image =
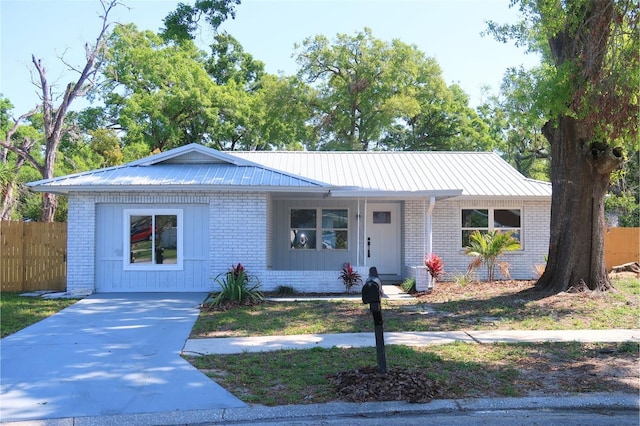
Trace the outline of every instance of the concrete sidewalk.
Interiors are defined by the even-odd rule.
[[[611,342],[640,341],[640,330],[630,329],[618,329],[614,330],[493,330],[438,332],[384,332],[385,345],[419,346],[452,343],[458,341],[473,343],[492,343],[503,342],[507,343],[530,342]],[[375,346],[374,332],[368,333],[320,334],[300,335],[194,339],[187,340],[182,354],[190,355],[235,354],[247,352],[262,352],[289,349],[308,349],[316,347],[329,348],[335,347],[348,348]]]

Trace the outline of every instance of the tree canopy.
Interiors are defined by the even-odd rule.
[[[448,87],[443,78],[441,69],[435,60],[427,57],[413,45],[406,44],[396,39],[388,42],[375,38],[369,28],[352,35],[338,34],[333,41],[322,35],[309,37],[296,47],[296,60],[300,67],[298,75],[314,87],[318,92],[315,121],[319,136],[317,149],[334,150],[405,149],[456,149],[463,145],[477,149],[486,149],[490,144],[484,138],[482,123],[472,109],[468,107],[468,97],[456,86]]]

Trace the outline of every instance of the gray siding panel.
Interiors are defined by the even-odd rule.
[[[357,263],[357,202],[345,200],[330,200],[326,201],[312,200],[274,200],[273,203],[272,268],[276,270],[335,270],[337,274],[346,262]],[[303,208],[348,209],[349,219],[348,250],[294,250],[290,248],[289,236],[290,232],[290,212],[291,208],[296,209]]]
[[[168,204],[159,206],[144,204],[97,204],[96,219],[96,292],[131,292],[142,291],[151,292],[208,291],[212,284],[208,274],[208,205]],[[184,241],[183,270],[155,271],[127,271],[123,269],[124,232],[123,228],[124,210],[134,208],[177,208],[183,210]]]

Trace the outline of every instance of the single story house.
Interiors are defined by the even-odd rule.
[[[366,277],[369,266],[376,266],[384,282],[400,282],[407,277],[415,277],[419,291],[432,285],[423,260],[431,251],[443,259],[447,274],[465,273],[470,261],[463,248],[471,231],[498,229],[512,232],[521,241],[521,250],[504,255],[513,279],[535,279],[534,265],[542,263],[548,251],[551,195],[551,184],[525,178],[494,152],[221,152],[195,143],[125,164],[31,183],[32,190],[68,195],[68,250],[67,291],[71,293],[110,292],[207,292],[219,289],[214,278],[239,263],[260,281],[265,292],[286,285],[303,292],[344,292],[344,287],[338,275],[347,261]],[[479,279],[485,270],[478,270]]]

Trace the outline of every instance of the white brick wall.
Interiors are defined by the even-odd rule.
[[[511,277],[515,279],[535,279],[534,266],[543,262],[548,250],[550,213],[550,201],[473,201],[446,200],[437,202],[433,211],[433,252],[443,259],[447,275],[444,279],[452,279],[452,273],[466,273],[471,258],[466,255],[461,247],[461,209],[466,208],[520,208],[522,212],[523,250],[518,252],[506,254],[498,260],[509,262]],[[408,268],[422,264],[423,248],[422,241],[412,241],[411,235],[405,235],[405,273],[409,276],[413,276]],[[421,217],[422,213],[421,201],[410,201],[405,204],[405,210],[406,230],[413,226],[418,231],[410,233],[415,235],[415,240],[421,240],[417,236],[424,230],[424,226],[420,226],[422,221]],[[482,267],[476,270],[477,278],[486,279],[486,268]]]
[[[215,277],[226,272],[234,265],[242,263],[250,275],[257,276],[264,285],[264,277],[268,263],[268,246],[267,242],[268,228],[267,224],[268,198],[266,194],[252,193],[220,193],[211,196],[209,200],[210,232],[211,276]],[[218,288],[217,284],[214,288]]]
[[[423,200],[407,200],[404,205],[403,247],[404,253],[403,258],[406,266],[411,266],[422,265],[423,261],[423,254],[426,249],[426,221],[425,223],[426,208],[428,207]],[[406,272],[405,275],[409,276]]]
[[[274,290],[279,286],[289,286],[299,291],[312,293],[313,292],[325,292],[334,293],[345,292],[345,287],[340,277],[340,270],[324,271],[303,271],[299,270],[289,271],[273,271],[266,271],[262,285],[263,290],[268,291]],[[351,289],[355,292],[360,290],[360,287]],[[367,276],[363,275],[363,281]]]
[[[282,284],[310,292],[342,292],[344,288],[338,270],[324,271],[276,271],[271,268],[271,243],[273,236],[272,200],[269,195],[260,193],[235,193],[225,192],[208,194],[181,192],[160,195],[146,194],[75,194],[69,197],[68,254],[67,291],[94,291],[95,261],[95,231],[96,203],[137,204],[150,204],[159,205],[196,203],[209,205],[209,272],[214,290],[213,278],[239,262],[245,266],[250,274],[259,278],[265,291],[273,290]],[[503,207],[521,208],[523,213],[523,251],[506,255],[503,260],[509,262],[513,279],[534,279],[534,264],[542,263],[548,250],[550,209],[550,202],[540,201],[519,202],[513,201],[475,201],[446,200],[437,202],[433,211],[433,251],[443,259],[448,280],[454,272],[465,273],[470,260],[461,247],[460,217],[462,208],[480,208]],[[403,244],[403,276],[425,280],[422,267],[426,246],[425,212],[429,205],[421,200],[408,200],[404,205]],[[484,278],[484,267],[478,270],[479,278]],[[362,271],[363,279],[367,271]]]
[[[67,293],[93,293],[95,288],[94,280],[95,272],[95,219],[96,213],[95,204],[95,197],[91,195],[73,195],[68,198],[68,217],[73,219],[68,221],[67,232]]]

